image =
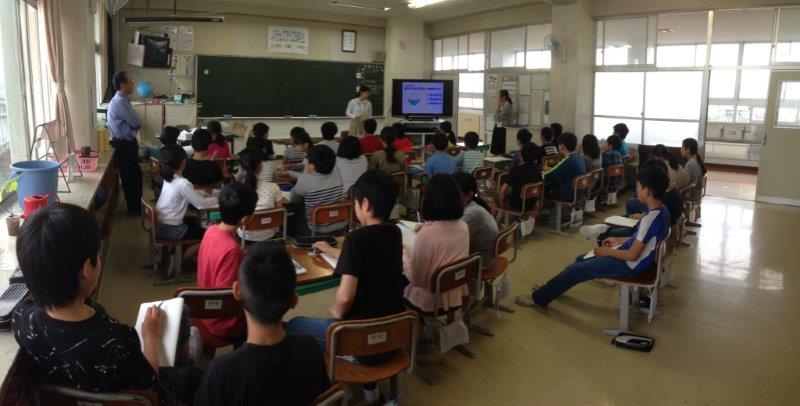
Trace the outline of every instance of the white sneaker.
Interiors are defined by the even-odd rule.
[[[586,226],[582,226],[579,231],[582,236],[589,240],[593,240],[597,238],[600,234],[604,233],[609,230],[610,226],[606,224],[598,224],[596,225]]]

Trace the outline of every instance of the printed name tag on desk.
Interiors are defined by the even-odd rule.
[[[204,309],[209,310],[220,310],[222,307],[222,300],[216,299],[209,299],[204,301]]]
[[[378,332],[370,334],[367,337],[367,344],[369,345],[373,345],[383,343],[387,341],[387,334],[384,330],[383,332]]]
[[[266,217],[261,219],[261,223],[262,225],[267,224],[271,224],[272,222],[272,218],[270,217]]]
[[[339,214],[338,210],[334,210],[329,212],[329,216],[332,217],[338,216]]]

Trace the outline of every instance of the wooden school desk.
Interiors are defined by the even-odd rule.
[[[309,250],[296,248],[290,243],[287,243],[286,248],[291,257],[301,266],[306,269],[307,273],[297,276],[297,282],[296,293],[301,296],[338,286],[339,282],[339,278],[335,278],[333,265],[331,265],[320,255],[313,256],[309,255]],[[337,248],[341,248],[344,241],[344,237],[337,237]]]

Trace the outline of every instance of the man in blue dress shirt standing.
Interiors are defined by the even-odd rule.
[[[123,190],[126,200],[128,213],[136,215],[141,214],[142,180],[142,174],[139,164],[137,134],[141,127],[141,123],[134,110],[129,98],[134,89],[134,82],[128,72],[122,71],[114,74],[112,80],[113,85],[117,92],[109,104],[107,114],[107,124],[112,136],[111,144],[114,147]]]

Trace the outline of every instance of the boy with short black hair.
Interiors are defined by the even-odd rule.
[[[298,299],[295,293],[296,275],[292,260],[281,242],[256,243],[251,247],[238,270],[238,280],[233,283],[234,298],[242,302],[247,322],[247,341],[242,347],[225,356],[217,358],[212,362],[194,401],[194,405],[248,405],[255,404],[304,405],[311,404],[316,397],[330,387],[322,352],[312,337],[284,332],[282,319],[286,312],[297,305]]]
[[[193,150],[193,156],[187,159],[185,168],[183,172],[183,177],[193,184],[198,185],[212,185],[220,182],[225,178],[218,164],[208,159],[208,151],[209,147],[212,142],[212,135],[207,129],[196,129],[193,134],[191,143]]]
[[[625,140],[629,132],[628,126],[624,123],[619,123],[613,126],[613,131],[614,131],[613,135],[617,135],[620,140],[620,148],[618,149],[620,153],[623,157],[628,156],[629,152],[628,146]]]
[[[557,155],[558,151],[557,147],[553,142],[554,137],[553,130],[549,127],[543,127],[540,131],[540,139],[541,147],[544,151],[546,155]]]
[[[285,147],[283,155],[283,166],[289,165],[289,161],[295,161],[305,159],[309,148],[314,145],[310,137],[302,127],[293,127],[290,131],[290,137],[293,144]],[[285,166],[284,170],[287,169]]]
[[[560,142],[560,138],[563,133],[563,127],[560,123],[556,122],[555,122],[550,125],[550,127],[553,135],[552,140],[553,145],[558,146]]]
[[[522,208],[522,202],[521,195],[523,187],[527,184],[539,182],[542,180],[541,167],[536,162],[540,154],[540,148],[534,144],[529,142],[527,145],[523,146],[520,152],[522,163],[511,168],[508,175],[503,178],[504,180],[499,192],[499,198],[501,203],[505,203],[518,210]],[[524,203],[527,211],[535,204],[535,199],[529,199]]]
[[[516,139],[517,145],[519,149],[511,152],[511,158],[512,160],[511,165],[512,167],[523,163],[521,158],[520,151],[525,145],[530,144],[533,136],[529,130],[525,129],[521,129],[517,132]]]
[[[457,170],[455,161],[451,155],[447,153],[448,141],[446,135],[442,133],[435,133],[432,138],[432,144],[436,152],[425,160],[424,173],[429,176],[440,173],[453,174]]]
[[[338,126],[333,122],[329,121],[322,124],[321,128],[321,132],[323,140],[316,145],[324,145],[332,149],[334,153],[338,152],[339,142],[333,140],[338,132]]]
[[[583,254],[577,258],[575,263],[570,265],[544,285],[533,290],[532,294],[516,297],[516,303],[523,306],[536,306],[547,307],[549,303],[578,283],[604,277],[634,277],[642,273],[655,263],[657,252],[655,251],[657,243],[663,241],[668,235],[670,216],[667,208],[662,202],[669,185],[668,174],[661,168],[651,166],[641,169],[637,176],[636,192],[639,200],[648,207],[648,212],[637,224],[631,237],[609,237],[603,242],[603,246],[594,249],[594,257],[585,260]]]
[[[266,124],[262,122],[257,122],[259,123],[254,124],[252,128],[253,137],[257,139],[262,140],[259,144],[262,150],[264,160],[274,160],[275,158],[274,147],[271,140],[268,139],[270,127]],[[248,148],[250,147],[249,144],[250,140],[248,140]]]
[[[480,141],[479,136],[476,132],[470,131],[465,134],[464,139],[465,150],[460,153],[456,158],[456,164],[461,172],[472,174],[474,170],[482,165],[484,156],[483,153],[477,150]]]
[[[545,175],[546,191],[550,197],[561,200],[572,200],[574,196],[574,192],[572,183],[575,178],[586,173],[585,162],[575,151],[577,147],[577,137],[571,133],[567,132],[562,134],[558,145],[559,153],[567,157],[562,160]]]
[[[224,186],[219,194],[218,200],[221,217],[221,223],[210,226],[204,235],[200,245],[197,264],[197,286],[203,288],[230,288],[237,279],[237,273],[243,257],[243,252],[237,239],[236,232],[243,220],[252,215],[255,209],[258,197],[254,190],[241,183],[233,182]],[[211,334],[218,337],[229,339],[242,339],[244,334],[245,322],[242,318],[229,318],[225,319],[203,319],[202,321]]]
[[[384,148],[383,142],[381,140],[379,136],[374,133],[377,131],[377,122],[373,119],[368,119],[364,121],[364,129],[365,133],[363,137],[360,138],[361,147],[364,154],[370,154],[375,152]]]
[[[330,148],[318,144],[309,149],[307,160],[306,171],[299,176],[296,184],[291,193],[291,203],[298,203],[303,202],[305,207],[303,212],[296,213],[289,218],[288,233],[292,236],[311,236],[311,221],[313,209],[317,205],[337,202],[342,200],[343,191],[341,177],[334,171],[336,156]],[[347,226],[347,221],[316,226],[315,231],[317,235],[339,235]]]

